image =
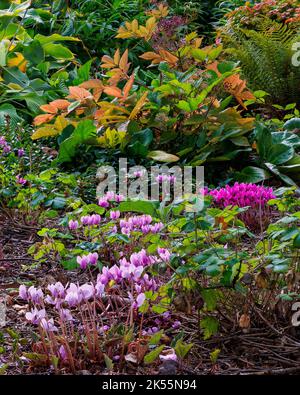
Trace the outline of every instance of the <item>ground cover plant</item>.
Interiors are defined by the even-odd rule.
[[[299,52],[299,7],[293,1],[202,1],[159,1],[143,0],[77,1],[0,1],[0,373],[6,375],[25,374],[148,374],[299,374],[300,223]],[[204,165],[204,182],[199,186],[195,172],[188,182],[195,191],[175,197],[182,182],[180,169],[190,169]],[[156,187],[160,193],[157,199],[145,199],[146,193]],[[118,167],[124,157],[130,169],[124,176]],[[135,197],[124,195],[124,188],[135,193]],[[109,181],[107,188],[101,190],[100,183]],[[148,171],[155,169],[155,175],[148,179]]]

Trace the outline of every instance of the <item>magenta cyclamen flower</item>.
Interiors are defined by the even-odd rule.
[[[227,185],[223,188],[210,190],[204,189],[204,195],[211,195],[213,198],[213,204],[221,208],[224,208],[228,206],[232,206],[245,207],[249,206],[251,208],[247,212],[240,214],[240,218],[251,228],[256,228],[260,223],[265,224],[268,220],[269,207],[267,206],[268,201],[275,198],[272,187],[271,188],[249,183],[239,183],[237,182],[232,186]]]
[[[16,183],[21,185],[25,185],[27,182],[27,180],[26,180],[19,175],[17,175],[16,178]]]
[[[231,205],[233,206],[244,207],[249,206],[255,208],[259,206],[263,206],[270,200],[275,198],[272,188],[261,186],[254,184],[240,183],[236,183],[232,186],[225,185],[227,186],[225,188],[215,189],[205,192],[212,196],[215,204],[224,207]]]
[[[109,207],[109,203],[107,198],[105,197],[103,197],[98,200],[98,204],[100,207],[107,208]]]
[[[120,211],[116,210],[117,211],[111,211],[110,214],[110,218],[113,220],[115,220],[119,218],[120,216]]]

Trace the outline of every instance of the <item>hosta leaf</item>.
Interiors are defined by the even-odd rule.
[[[147,157],[160,162],[164,162],[168,163],[175,162],[179,160],[179,157],[175,155],[164,152],[165,151],[155,150],[157,151],[152,151],[148,153]]]

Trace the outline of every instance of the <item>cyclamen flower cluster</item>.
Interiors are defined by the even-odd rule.
[[[140,231],[144,234],[152,233],[156,233],[160,232],[163,228],[164,227],[163,223],[160,222],[152,224],[153,219],[152,219],[151,215],[142,215],[140,216],[134,216],[130,217],[127,219],[121,219],[120,222],[121,233],[129,236],[131,232],[136,231]]]
[[[43,329],[48,332],[58,331],[52,318],[47,320],[45,306],[50,305],[55,308],[62,322],[74,321],[70,309],[75,308],[83,304],[94,300],[97,298],[101,300],[109,291],[112,285],[118,285],[120,292],[127,287],[130,291],[126,292],[131,302],[131,308],[136,309],[140,307],[146,299],[145,292],[151,290],[157,290],[159,284],[146,273],[144,271],[146,267],[163,260],[169,259],[170,253],[165,249],[158,249],[158,256],[148,255],[144,249],[140,251],[132,254],[129,259],[123,258],[119,261],[119,265],[115,265],[111,267],[104,266],[95,283],[86,283],[82,285],[71,283],[65,286],[60,282],[48,285],[48,294],[45,296],[42,289],[32,286],[28,288],[24,285],[19,286],[19,296],[33,306],[30,312],[26,312],[26,319],[35,325],[41,325]],[[95,264],[99,256],[96,252],[83,257],[79,257],[78,261],[80,265]]]
[[[230,206],[247,207],[249,205],[250,209],[243,213],[239,214],[240,219],[250,228],[254,230],[262,226],[263,227],[268,224],[270,208],[267,204],[269,200],[275,198],[272,188],[261,186],[254,184],[240,183],[236,182],[233,186],[227,186],[224,188],[209,190],[205,189],[204,194],[213,196],[213,203],[217,206],[223,208]]]
[[[206,188],[205,193],[211,195],[215,204],[221,207],[226,207],[230,205],[234,206],[243,207],[249,206],[253,208],[264,207],[268,201],[275,198],[272,188],[261,186],[254,184],[240,183],[236,182],[233,186],[226,185],[226,187],[218,189],[214,189],[209,191]]]
[[[81,269],[87,269],[85,268],[89,265],[95,266],[97,264],[98,260],[99,257],[97,253],[88,253],[90,254],[80,257],[79,255],[77,258],[77,262],[79,265]]]
[[[109,208],[111,204],[112,203],[114,202],[119,203],[125,199],[123,195],[114,193],[115,192],[109,191],[104,195],[105,196],[99,198],[98,201],[98,205],[101,207],[105,208]]]

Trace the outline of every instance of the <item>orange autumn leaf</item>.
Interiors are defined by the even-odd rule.
[[[134,82],[134,74],[132,74],[130,78],[126,84],[125,85],[123,89],[123,98],[121,99],[126,100],[129,94]]]
[[[54,118],[55,114],[43,114],[36,116],[33,121],[34,125],[38,126],[51,120]]]
[[[247,108],[244,103],[243,100],[248,100],[255,99],[255,97],[246,87],[246,81],[241,79],[239,74],[236,74],[229,77],[227,77],[224,81],[224,86],[225,90],[235,97],[238,102],[242,107],[246,109]]]
[[[121,70],[125,70],[129,68],[127,68],[128,62],[128,49],[126,49],[126,50],[122,56],[119,62],[119,67]]]
[[[144,105],[147,99],[148,93],[149,92],[145,92],[142,96],[138,101],[132,111],[129,117],[129,119],[134,119],[140,111]]]
[[[47,113],[52,114],[56,114],[57,112],[57,108],[51,105],[51,104],[48,104],[40,106],[40,109]]]
[[[63,110],[67,109],[70,104],[70,102],[66,100],[62,99],[59,99],[55,100],[49,103],[52,107],[54,107],[58,110]]]
[[[104,88],[103,82],[97,79],[92,79],[88,81],[83,82],[78,86],[81,87],[85,89],[92,89],[93,94],[95,101],[98,101],[101,96],[102,93]]]
[[[106,87],[105,86],[104,91],[107,95],[114,96],[120,98],[122,97],[122,93],[121,89],[120,89],[117,87]]]
[[[151,64],[158,64],[161,62],[166,62],[170,65],[173,66],[177,63],[178,59],[178,58],[166,50],[162,49],[157,52],[159,53],[151,52],[147,52],[140,56],[140,58],[147,60],[149,60],[153,63]]]
[[[84,101],[85,99],[92,98],[92,97],[91,93],[87,90],[83,88],[77,87],[79,86],[72,86],[68,88],[70,93],[67,97],[71,99],[73,99],[77,101]]]

